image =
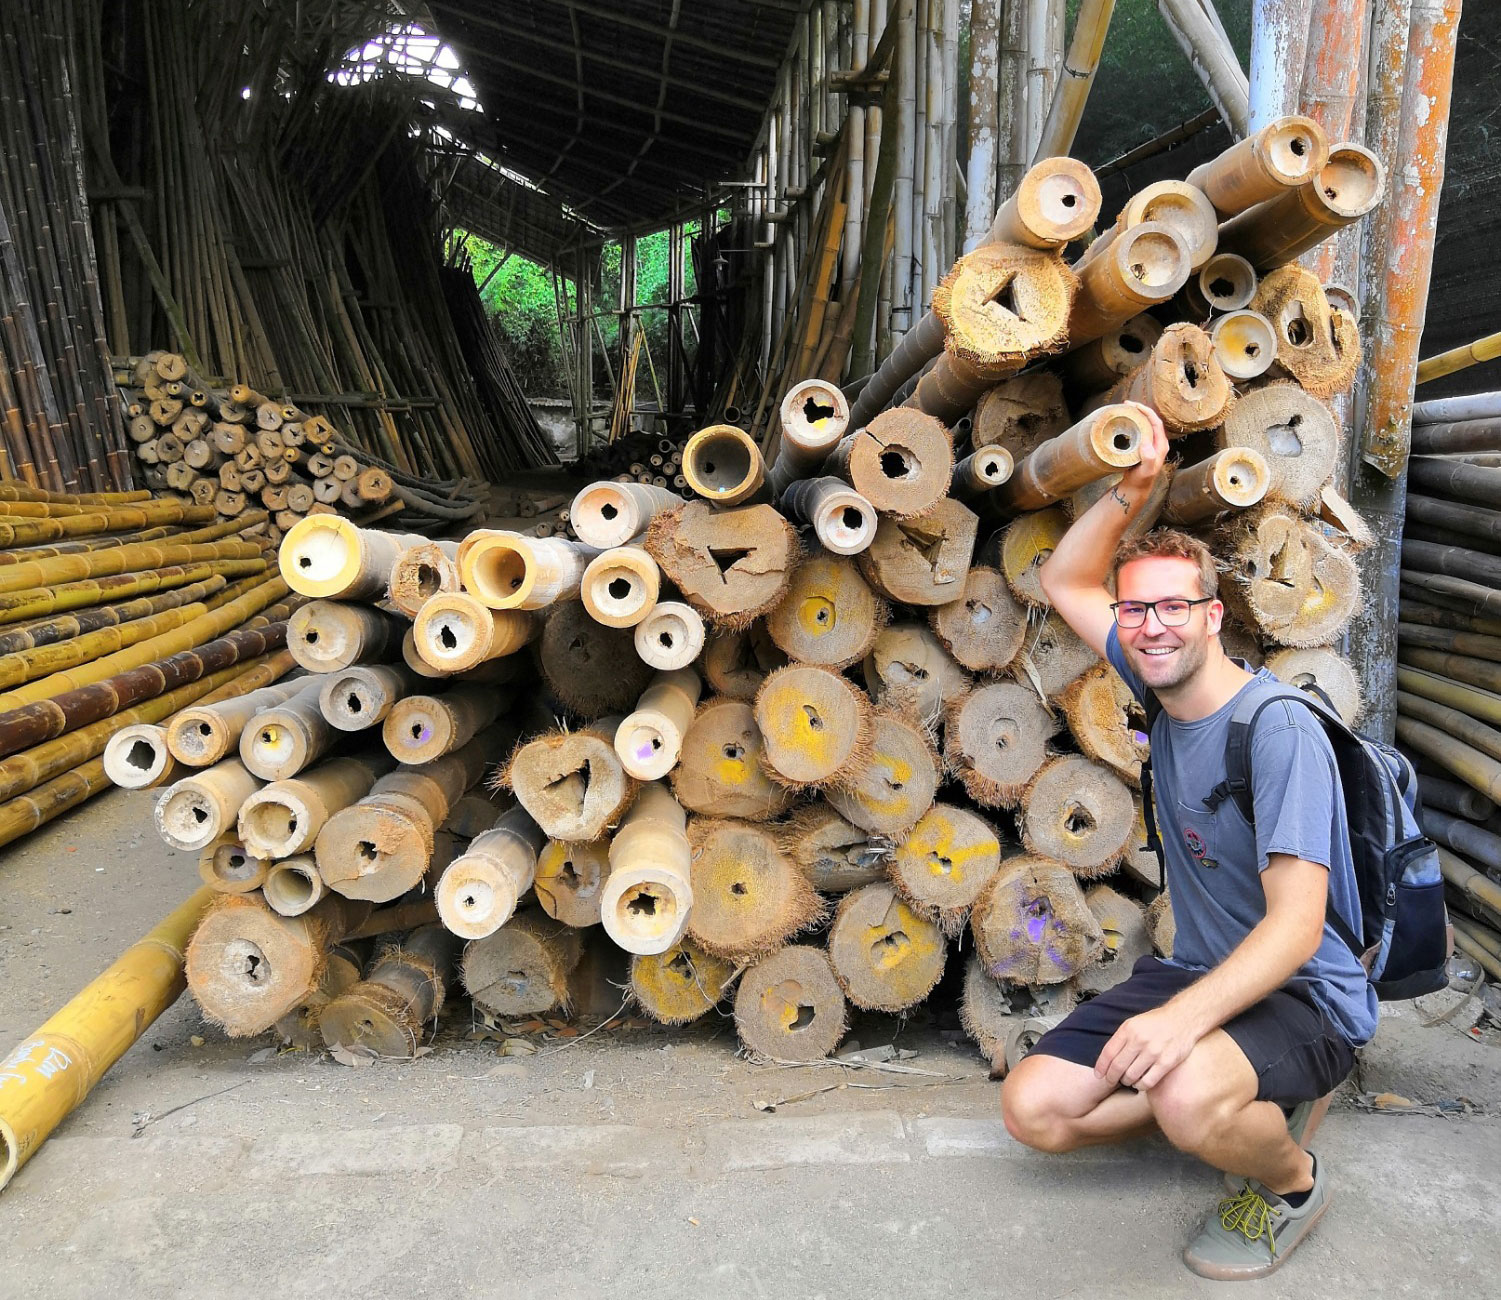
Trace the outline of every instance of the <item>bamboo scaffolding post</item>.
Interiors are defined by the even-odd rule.
[[[1196,0],[1158,0],[1158,9],[1164,21],[1209,94],[1232,136],[1238,139],[1248,135],[1250,120],[1249,83],[1227,38]]]

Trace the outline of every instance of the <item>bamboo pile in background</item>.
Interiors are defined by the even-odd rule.
[[[1501,394],[1492,392],[1416,403],[1401,561],[1397,683],[1397,741],[1418,766],[1424,830],[1438,845],[1454,917],[1455,941],[1494,980],[1501,979],[1501,719],[1501,509]]]

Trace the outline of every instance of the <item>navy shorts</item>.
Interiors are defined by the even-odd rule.
[[[1258,1077],[1257,1099],[1290,1105],[1319,1098],[1333,1090],[1353,1068],[1354,1050],[1330,1019],[1313,1003],[1287,990],[1277,990],[1222,1026],[1248,1058]],[[1138,959],[1128,979],[1076,1008],[1065,1020],[1038,1041],[1033,1051],[1092,1068],[1109,1040],[1125,1019],[1161,1006],[1200,977],[1200,973],[1174,967],[1151,955]]]

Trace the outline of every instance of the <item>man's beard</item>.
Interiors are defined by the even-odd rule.
[[[1155,691],[1170,691],[1182,685],[1207,662],[1207,637],[1179,643],[1173,655],[1156,657],[1148,655],[1133,647],[1123,647],[1130,665],[1145,684]]]

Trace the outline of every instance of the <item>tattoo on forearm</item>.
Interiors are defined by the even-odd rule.
[[[1130,512],[1130,504],[1127,500],[1119,491],[1117,487],[1111,487],[1111,496],[1120,506],[1124,514]]]

